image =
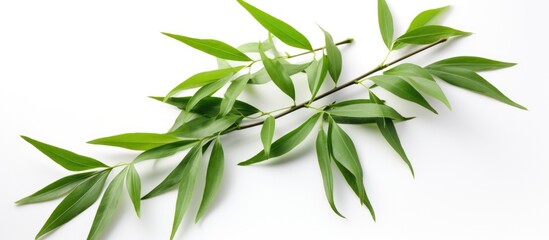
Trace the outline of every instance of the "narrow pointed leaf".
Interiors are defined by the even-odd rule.
[[[194,140],[183,140],[181,141],[175,142],[167,144],[145,151],[138,155],[134,161],[134,163],[140,162],[146,160],[154,159],[158,159],[170,156],[187,149],[192,147],[200,141]]]
[[[271,79],[265,68],[264,67],[252,74],[252,78],[249,83],[252,84],[263,84],[267,83],[271,81]]]
[[[220,105],[223,99],[218,97],[207,97],[195,105],[191,112],[199,114],[209,118],[217,116],[220,110]],[[231,113],[247,116],[255,114],[261,111],[253,106],[247,103],[237,100],[236,100],[232,109]],[[165,102],[176,107],[183,110],[186,110],[187,105],[191,97],[172,97],[168,99]],[[150,97],[159,101],[163,101],[164,97]]]
[[[275,118],[272,116],[267,117],[263,123],[263,125],[261,131],[261,140],[264,147],[264,153],[267,158],[269,157],[270,153],[271,146],[274,134],[275,126]]]
[[[401,98],[415,103],[426,108],[432,112],[437,113],[436,111],[425,99],[415,88],[403,79],[396,76],[385,75],[381,76],[375,76],[370,78],[375,84],[381,87],[397,96]]]
[[[322,86],[326,77],[328,70],[328,60],[326,55],[322,55],[324,56],[318,61],[315,60],[309,67],[307,70],[308,83],[311,94],[311,99],[314,99],[318,93],[318,92]]]
[[[273,44],[269,41],[268,40],[260,43],[258,42],[252,42],[240,45],[237,49],[243,52],[249,52],[254,53],[252,52],[258,53],[260,50],[259,46],[260,46],[261,43],[261,49],[263,49],[264,52],[273,48]]]
[[[198,73],[190,77],[178,85],[174,88],[166,95],[165,100],[180,92],[186,90],[204,86],[208,84],[216,81],[220,79],[234,75],[234,74],[244,67],[242,65],[237,67],[220,69],[209,71]]]
[[[335,161],[339,163],[353,175],[356,181],[356,186],[361,203],[366,205],[370,212],[374,220],[376,219],[374,210],[367,196],[363,181],[363,172],[357,151],[352,140],[345,132],[345,131],[338,126],[331,118],[329,122],[328,139],[328,144],[330,153]]]
[[[409,32],[418,28],[421,27],[425,26],[433,22],[438,17],[445,12],[449,7],[450,6],[446,6],[440,8],[432,9],[424,11],[417,15],[412,21],[406,32]]]
[[[193,120],[197,118],[204,117],[194,112],[188,112],[184,110],[180,112],[180,113],[170,128],[168,132],[170,132],[174,131],[179,128],[186,123]]]
[[[152,190],[144,196],[143,195],[142,200],[151,198],[159,195],[168,191],[172,189],[181,182],[184,176],[184,171],[189,162],[193,159],[198,158],[202,154],[201,150],[202,146],[200,144],[193,147],[182,160],[163,181]]]
[[[223,42],[217,40],[209,39],[200,39],[188,37],[180,35],[173,34],[167,33],[162,33],[165,35],[187,44],[189,46],[201,51],[219,58],[224,59],[238,61],[252,61],[249,57],[237,49]]]
[[[389,118],[395,120],[407,120],[392,108],[388,106],[374,103],[359,103],[361,102],[347,105],[335,105],[326,111],[332,115],[344,117],[365,118]]]
[[[482,77],[476,73],[467,69],[451,67],[428,66],[427,68],[432,74],[449,83],[455,86],[459,87],[484,95],[520,109],[526,110],[525,107],[513,101],[502,93],[494,86]]]
[[[242,0],[237,0],[263,27],[283,42],[290,46],[291,46],[308,50],[312,50],[312,46],[305,36],[299,32],[294,28],[286,23],[272,16],[257,8]]]
[[[338,211],[334,201],[333,184],[333,175],[331,165],[331,156],[328,150],[328,144],[326,134],[323,130],[320,130],[317,136],[316,141],[316,149],[317,157],[320,168],[321,174],[323,179],[323,183],[326,196],[332,210],[338,215],[343,218],[346,218]]]
[[[293,64],[288,62],[283,59],[279,59],[278,61],[280,62],[282,66],[288,74],[288,75],[292,76],[298,73],[304,72],[310,65],[313,62],[308,62],[301,64]]]
[[[385,0],[378,0],[378,21],[382,37],[384,42],[388,49],[391,49],[393,44],[394,31],[392,14]]]
[[[335,44],[333,39],[329,32],[328,32],[322,28],[320,29],[324,32],[325,38],[325,43],[328,68],[329,73],[333,81],[337,84],[338,81],[341,74],[342,68],[342,57],[341,53],[339,49]]]
[[[88,208],[99,198],[106,180],[111,170],[107,170],[99,173],[81,183],[68,194],[55,209],[37,235],[36,238],[37,239],[68,222]]]
[[[46,144],[25,136],[20,136],[25,140],[51,159],[61,166],[68,170],[73,171],[80,171],[98,168],[109,167],[101,162],[95,159],[77,154],[64,149],[59,148],[51,145]]]
[[[173,239],[177,231],[185,213],[186,212],[191,201],[195,183],[199,170],[201,160],[202,156],[202,152],[200,149],[187,164],[182,172],[180,181],[178,182],[179,186],[177,199],[176,202],[176,206],[170,239]]]
[[[391,146],[400,156],[405,163],[406,163],[410,170],[413,176],[415,175],[414,172],[413,168],[402,146],[397,133],[396,129],[392,120],[390,119],[385,118],[381,119],[377,119],[377,125],[380,131],[384,137]]]
[[[175,142],[180,140],[175,137],[166,134],[148,133],[128,133],[102,138],[97,139],[87,142],[91,144],[119,147],[134,150],[147,150],[170,143]]]
[[[406,63],[397,66],[389,70],[384,72],[385,75],[391,75],[398,76],[405,80],[409,83],[416,89],[440,101],[446,105],[451,110],[451,106],[443,91],[428,71],[416,65],[408,63]]]
[[[196,223],[201,219],[209,208],[216,196],[220,186],[224,171],[224,154],[222,145],[219,138],[217,138],[212,149],[211,155],[209,161],[207,169],[205,186],[201,204],[197,213],[195,220]]]
[[[465,32],[447,27],[443,26],[433,25],[429,25],[427,26],[423,26],[406,33],[398,38],[394,43],[401,43],[421,45],[430,44],[438,41],[445,38],[455,37],[466,36],[470,35],[472,33]]]
[[[335,115],[331,115],[332,119],[334,119],[335,122],[339,124],[369,124],[376,123],[376,121],[377,117],[350,117]],[[355,100],[351,100],[338,103],[332,105],[325,109],[328,110],[334,108],[340,107],[357,104],[370,103],[376,103],[374,102],[373,102],[369,99],[353,99]]]
[[[270,77],[277,87],[294,100],[295,100],[295,91],[293,83],[288,72],[284,68],[281,63],[275,60],[271,59],[266,56],[264,52],[260,52],[262,61],[267,72]]]
[[[22,199],[17,201],[16,204],[19,205],[37,203],[52,200],[64,196],[76,187],[79,183],[88,178],[98,173],[96,172],[85,172],[64,177],[46,186],[33,194]]]
[[[134,165],[130,164],[127,171],[126,178],[126,186],[128,193],[138,217],[140,217],[141,207],[141,180],[139,175]]]
[[[191,98],[187,104],[185,111],[189,112],[203,99],[212,95],[228,83],[232,76],[229,76],[208,84],[200,88]]]
[[[180,128],[170,133],[171,134],[178,137],[198,139],[210,136],[216,133],[222,132],[241,120],[243,118],[238,115],[227,115],[218,119],[198,118],[189,122],[185,124]]]
[[[498,61],[479,57],[469,56],[458,56],[460,57],[455,57],[442,60],[434,63],[429,66],[436,67],[452,67],[461,68],[476,72],[483,71],[496,70],[511,67],[516,65],[515,63],[511,63]]]
[[[261,151],[251,158],[245,161],[238,164],[238,165],[243,166],[249,165],[257,163],[262,162],[271,158],[281,156],[289,152],[302,142],[309,134],[318,121],[320,117],[319,112],[310,118],[305,122],[297,128],[272,143],[271,147],[271,151],[269,157],[266,156],[263,150]]]
[[[220,104],[220,108],[219,113],[220,116],[224,116],[228,114],[233,108],[234,105],[236,100],[240,94],[241,94],[245,87],[247,83],[252,77],[253,76],[249,74],[245,74],[232,81],[228,88],[227,89],[224,95],[224,97]]]
[[[124,184],[124,180],[126,175],[127,168],[126,168],[118,174],[112,181],[108,186],[104,194],[100,203],[97,211],[91,228],[87,238],[89,240],[94,240],[99,239],[112,218],[118,206]]]

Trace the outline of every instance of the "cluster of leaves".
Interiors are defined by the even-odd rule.
[[[482,94],[519,108],[525,108],[511,100],[476,72],[506,68],[515,64],[468,56],[449,58],[424,67],[408,63],[398,65],[377,76],[366,75],[338,87],[338,82],[342,69],[342,54],[336,45],[350,43],[351,39],[336,44],[329,33],[321,28],[325,38],[325,47],[313,49],[308,39],[293,27],[242,0],[236,0],[270,33],[265,41],[248,43],[236,48],[217,40],[192,38],[168,33],[164,34],[187,45],[217,58],[219,68],[193,75],[174,88],[164,97],[153,98],[179,108],[181,112],[167,133],[128,133],[94,140],[89,143],[143,151],[131,162],[109,166],[95,159],[77,154],[27,137],[23,138],[62,167],[79,173],[59,179],[31,195],[18,201],[17,204],[37,203],[64,197],[35,237],[39,238],[69,221],[91,206],[101,195],[110,173],[116,168],[123,168],[108,185],[102,196],[88,239],[98,239],[115,212],[125,185],[136,212],[140,216],[140,201],[155,197],[173,189],[178,190],[171,236],[172,240],[191,202],[193,191],[204,153],[211,147],[202,199],[195,221],[200,221],[213,201],[222,181],[225,162],[221,136],[240,129],[261,125],[260,138],[264,148],[254,156],[240,163],[241,166],[255,164],[284,155],[296,147],[320,124],[315,143],[317,155],[325,191],[329,204],[336,214],[343,217],[336,207],[334,200],[333,169],[337,169],[357,196],[361,203],[367,207],[375,221],[374,209],[368,198],[363,180],[364,176],[360,160],[352,140],[341,125],[348,124],[375,124],[389,144],[400,156],[413,174],[413,168],[400,142],[395,126],[395,122],[408,120],[374,93],[373,88],[378,86],[400,98],[410,101],[437,113],[424,96],[432,97],[450,108],[450,104],[434,77],[456,86]],[[385,0],[378,0],[379,24],[382,38],[390,53],[411,45],[427,45],[426,49],[450,38],[470,35],[468,33],[433,23],[448,7],[427,10],[415,17],[406,32],[395,40],[391,13]],[[292,106],[289,111],[278,115],[260,110],[250,104],[237,99],[247,85],[262,84],[272,81],[280,90],[295,102],[296,92],[292,76],[305,72],[309,84],[310,100],[302,104]],[[185,150],[189,150],[179,164],[154,188],[146,194],[141,195],[141,181],[134,165],[145,160],[164,158]],[[370,99],[349,99],[323,106],[312,107],[312,103],[326,95],[317,96],[327,77],[332,80],[334,87],[331,93],[354,84],[366,86],[364,82],[368,81],[372,83],[367,89]],[[275,123],[277,118],[300,108],[308,108],[319,111],[292,131],[274,141]],[[275,38],[289,46],[306,50],[303,54],[283,55],[276,49]],[[288,59],[313,52],[311,60],[302,63],[291,63]],[[372,73],[383,70],[407,57],[385,64],[385,60]],[[264,119],[249,126],[242,123],[248,118]],[[197,89],[193,95],[180,97],[176,96],[190,89]],[[222,97],[213,97],[215,93],[228,85]],[[260,68],[252,73],[252,66],[262,64]],[[252,55],[258,56],[257,60],[251,59]],[[314,53],[319,51],[323,53],[318,56]]]

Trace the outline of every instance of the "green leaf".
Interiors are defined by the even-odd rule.
[[[431,73],[436,76],[445,81],[455,86],[463,88],[486,96],[490,97],[507,104],[524,110],[528,110],[525,107],[513,101],[502,93],[494,86],[482,77],[476,73],[470,70],[466,69],[451,67],[428,66],[426,69]]]
[[[126,178],[126,186],[128,193],[129,196],[133,204],[135,210],[138,217],[140,217],[141,201],[141,180],[139,175],[134,165],[135,164],[130,164],[127,171]]]
[[[367,196],[363,181],[363,173],[360,161],[356,149],[352,140],[345,132],[345,131],[338,126],[337,123],[330,118],[328,134],[328,144],[329,150],[334,160],[338,162],[354,176],[356,182],[356,186],[361,203],[366,205],[370,212],[374,221],[376,219],[374,210]]]
[[[250,80],[250,84],[263,84],[267,83],[271,81],[271,79],[265,68],[264,67],[252,74],[252,79]]]
[[[294,28],[286,23],[272,16],[253,6],[242,0],[237,0],[263,27],[287,45],[312,51],[312,47],[310,43],[304,35],[299,32]]]
[[[369,118],[363,117],[346,117],[335,115],[331,115],[332,119],[337,123],[342,124],[365,124],[376,123],[376,117]],[[329,106],[324,110],[328,110],[337,107],[339,107],[351,105],[362,103],[376,103],[374,102],[373,102],[369,99],[354,99],[352,100],[347,101],[339,103],[337,103]],[[327,119],[328,115],[325,115],[326,120]]]
[[[217,63],[218,67],[218,69],[232,68],[232,67],[227,60],[222,59],[220,58],[216,58]]]
[[[197,144],[191,149],[183,159],[172,171],[163,181],[147,194],[141,198],[143,200],[155,197],[170,190],[179,183],[181,182],[184,176],[184,171],[189,162],[192,162],[192,160],[197,158],[201,158],[202,154],[201,148],[202,148],[201,144]]]
[[[180,112],[180,113],[170,128],[168,132],[170,132],[174,131],[179,128],[186,123],[195,119],[204,117],[196,113],[191,112],[187,112],[184,110]]]
[[[436,111],[425,99],[414,87],[407,82],[401,78],[397,76],[385,75],[380,76],[375,76],[370,78],[375,84],[383,88],[397,96],[401,98],[418,104],[426,108],[435,113],[437,113]]]
[[[261,140],[264,147],[264,152],[266,157],[268,158],[270,154],[271,144],[273,139],[275,127],[275,119],[273,116],[269,115],[270,116],[264,120],[261,132]]]
[[[35,238],[38,239],[44,235],[68,222],[88,208],[99,198],[106,180],[111,170],[105,170],[84,181],[72,190],[61,202],[52,213]]]
[[[516,65],[516,63],[511,63],[498,61],[479,57],[469,56],[458,56],[460,57],[455,57],[442,60],[434,63],[429,66],[436,67],[452,67],[461,68],[476,72],[483,71],[496,70],[511,67]]]
[[[316,140],[316,149],[318,161],[323,180],[323,183],[326,196],[332,210],[338,215],[343,218],[346,218],[338,211],[334,201],[333,190],[333,175],[331,165],[331,156],[328,150],[328,145],[327,138],[325,132],[321,129],[318,134]]]
[[[220,79],[234,75],[234,74],[244,67],[242,65],[237,67],[220,69],[209,71],[198,73],[190,77],[171,90],[165,97],[165,101],[174,95],[182,91],[195,88],[204,86],[208,84],[216,81]]]
[[[195,183],[198,173],[202,156],[202,151],[200,150],[196,152],[194,157],[189,160],[182,172],[180,181],[178,182],[179,186],[178,194],[176,202],[176,206],[170,239],[173,239],[182,220],[185,213],[186,212],[191,201]]]
[[[147,150],[170,143],[175,142],[180,140],[175,137],[166,134],[148,133],[127,133],[103,138],[97,139],[87,142],[91,144],[112,146],[124,148],[134,150]]]
[[[382,37],[385,44],[389,50],[392,49],[394,33],[393,24],[393,20],[391,12],[385,0],[378,0],[378,21]]]
[[[261,43],[261,49],[263,49],[264,52],[273,48],[273,45],[270,40],[269,42],[268,40],[260,43],[259,42],[252,42],[241,45],[238,47],[236,48],[239,50],[243,52],[247,52],[258,53],[260,50],[260,45]]]
[[[189,112],[203,99],[212,95],[228,83],[232,76],[229,76],[208,84],[200,88],[191,98],[187,104],[186,107],[185,112]]]
[[[261,151],[251,158],[238,164],[241,166],[245,166],[265,161],[266,160],[280,156],[281,156],[289,152],[302,142],[309,134],[317,122],[320,117],[320,113],[317,113],[310,118],[305,122],[297,128],[272,143],[269,157],[266,157],[264,150]]]
[[[228,115],[221,118],[217,119],[198,118],[189,122],[185,124],[181,127],[170,133],[176,136],[184,138],[191,138],[198,139],[210,136],[216,133],[222,132],[232,126],[236,123],[242,119],[242,117],[237,115]]]
[[[397,66],[389,70],[384,72],[385,75],[390,75],[399,76],[405,80],[409,83],[416,89],[442,102],[451,110],[451,105],[440,87],[436,82],[430,73],[426,70],[416,65],[408,63],[406,63]]]
[[[343,102],[332,106],[327,112],[335,116],[347,117],[356,118],[389,118],[395,120],[408,120],[402,116],[392,108],[388,106],[369,102],[371,103],[365,102],[363,103],[359,102],[346,105],[345,102]]]
[[[377,121],[377,125],[380,131],[386,140],[391,146],[400,156],[403,160],[408,166],[413,176],[415,175],[414,172],[413,168],[402,146],[397,133],[396,129],[392,120],[390,119],[384,118],[382,119],[378,119]]]
[[[434,21],[435,19],[447,10],[450,6],[446,6],[440,8],[432,9],[424,11],[417,15],[412,21],[407,31],[405,32],[409,32],[416,29],[427,25]]]
[[[87,172],[66,176],[48,185],[36,192],[16,202],[17,205],[29,204],[42,202],[52,200],[64,196],[74,189],[74,187],[84,180],[98,173],[99,172]]]
[[[303,72],[310,66],[312,62],[308,62],[301,64],[292,64],[282,59],[277,60],[280,62],[282,66],[288,74],[289,75],[291,76],[301,72]]]
[[[77,154],[64,149],[59,148],[51,145],[46,144],[25,136],[20,136],[25,140],[51,159],[61,166],[68,170],[73,171],[80,171],[92,169],[97,168],[103,168],[108,166],[101,162],[95,159]]]
[[[314,99],[318,93],[326,77],[328,70],[328,61],[329,61],[326,55],[323,55],[323,56],[320,61],[313,61],[312,63],[307,70],[308,81],[308,85],[311,93],[311,99]]]
[[[432,25],[427,26],[423,26],[406,33],[398,38],[395,42],[395,45],[404,43],[408,44],[412,44],[421,45],[430,44],[438,41],[442,39],[453,37],[466,36],[470,35],[472,33],[461,31],[444,26]]]
[[[217,138],[212,149],[211,155],[209,161],[207,169],[206,180],[204,191],[201,204],[197,213],[195,220],[196,223],[202,218],[215,198],[219,189],[223,177],[224,167],[224,154],[222,146],[219,138]]]
[[[220,105],[222,101],[222,98],[216,97],[207,97],[195,105],[191,112],[199,114],[209,118],[217,116],[220,110]],[[231,111],[231,113],[247,116],[255,114],[261,111],[250,104],[237,100],[236,99],[234,107]],[[167,99],[166,103],[170,104],[183,110],[185,110],[188,103],[191,97],[174,97]],[[150,97],[156,100],[162,101],[165,98],[161,97]]]
[[[135,158],[134,163],[140,162],[146,160],[154,159],[158,159],[170,156],[194,146],[194,145],[200,141],[194,140],[184,140],[180,141],[167,144],[145,151],[140,154]]]
[[[182,42],[189,46],[201,51],[219,58],[230,60],[239,61],[252,61],[249,57],[237,49],[223,42],[217,40],[207,39],[200,39],[167,33],[161,33]]]
[[[261,58],[265,68],[268,74],[277,87],[283,91],[283,92],[294,100],[295,100],[295,91],[294,86],[289,74],[282,65],[279,61],[274,60],[267,57],[264,52],[260,52]]]
[[[322,28],[321,29],[324,33],[325,37],[326,57],[327,55],[328,70],[331,77],[336,84],[337,84],[338,81],[341,74],[342,68],[342,57],[341,53],[339,49],[335,44],[333,39],[329,32],[328,32]]]
[[[232,81],[228,88],[227,89],[224,95],[224,97],[220,104],[220,108],[219,113],[220,116],[224,116],[228,114],[233,108],[233,107],[238,96],[241,94],[245,87],[247,83],[252,77],[253,76],[249,74],[245,74]]]
[[[99,239],[101,235],[109,223],[113,216],[118,206],[122,191],[124,183],[124,179],[126,175],[127,167],[116,176],[108,186],[104,194],[100,203],[97,211],[91,228],[87,238],[89,240]]]

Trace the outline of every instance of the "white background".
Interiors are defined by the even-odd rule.
[[[440,114],[435,114],[376,90],[403,114],[418,118],[397,125],[404,146],[415,167],[416,180],[411,177],[406,167],[374,128],[356,126],[344,127],[354,139],[363,162],[367,190],[378,215],[377,224],[372,221],[366,208],[362,207],[339,176],[336,180],[336,201],[346,220],[333,215],[325,199],[311,137],[295,152],[274,163],[248,167],[235,166],[261,149],[257,128],[223,137],[227,161],[226,173],[220,194],[210,211],[198,225],[191,223],[200,200],[196,198],[178,234],[179,239],[549,239],[549,147],[547,118],[549,114],[547,59],[547,7],[544,1],[489,1],[467,0],[422,1],[390,0],[390,4],[398,33],[402,33],[411,19],[422,10],[453,4],[444,24],[476,33],[469,38],[456,40],[409,60],[422,65],[447,57],[459,55],[475,55],[519,63],[518,67],[483,74],[496,86],[514,100],[528,107],[530,111],[522,111],[481,96],[442,84],[453,106],[452,112],[436,101],[431,101]],[[266,32],[234,1],[38,1],[0,1],[0,153],[2,165],[0,169],[0,239],[32,239],[59,201],[20,207],[13,205],[16,200],[69,173],[23,141],[18,135],[25,135],[112,163],[130,161],[137,153],[124,150],[84,144],[94,138],[127,132],[163,132],[169,127],[178,112],[144,96],[161,95],[192,74],[216,67],[213,58],[158,33],[163,31],[199,37],[220,39],[232,45],[263,39]],[[341,1],[253,0],[253,4],[290,23],[309,37],[314,46],[323,45],[323,37],[315,22],[331,32],[336,41],[351,37],[357,39],[353,45],[341,47],[345,59],[342,82],[365,72],[380,62],[386,52],[377,25],[376,1]],[[143,203],[142,220],[136,217],[126,195],[104,239],[167,239],[170,232],[176,194],[172,192]],[[83,239],[89,231],[97,205],[50,235],[46,239]],[[182,156],[178,156],[156,163],[146,163],[139,167],[144,182],[143,191],[147,191],[160,181]],[[266,110],[284,106],[290,102],[281,94],[272,92],[273,84],[248,89],[246,96]],[[277,121],[277,138],[293,128],[311,112],[302,111]],[[367,96],[362,88],[355,87],[334,96],[328,100]],[[202,179],[197,186],[196,196],[201,195]]]

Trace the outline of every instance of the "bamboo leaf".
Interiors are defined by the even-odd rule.
[[[285,69],[280,62],[271,59],[266,56],[264,52],[260,52],[261,58],[265,68],[268,74],[277,87],[294,100],[295,100],[295,91],[294,86],[289,74]]]
[[[148,133],[128,133],[102,138],[97,139],[87,142],[91,144],[119,147],[134,150],[147,150],[170,143],[176,142],[180,140],[175,137],[166,134]]]
[[[426,69],[431,73],[436,76],[445,81],[455,86],[469,90],[492,98],[512,106],[516,107],[520,109],[527,110],[525,107],[513,101],[502,93],[494,86],[482,77],[476,73],[467,69],[451,67],[428,66]]]
[[[183,170],[181,174],[181,178],[177,184],[179,184],[178,194],[176,202],[176,206],[170,239],[173,239],[182,220],[185,213],[186,212],[191,201],[195,183],[198,173],[202,156],[202,152],[200,148],[188,162]]]
[[[220,105],[223,99],[218,97],[207,97],[195,105],[191,112],[199,114],[209,118],[216,117],[219,113],[220,109]],[[234,106],[230,112],[236,114],[246,116],[252,115],[261,111],[250,104],[237,100],[236,99]],[[172,97],[166,100],[166,104],[167,103],[183,110],[186,110],[187,105],[191,97]],[[150,97],[156,100],[161,101],[165,98],[162,97]]]
[[[263,125],[261,131],[261,140],[264,147],[264,151],[265,157],[269,157],[270,153],[271,145],[274,134],[275,126],[275,118],[272,116],[267,117],[263,123]]]
[[[219,113],[220,116],[224,116],[228,114],[231,110],[235,104],[237,98],[241,93],[244,89],[247,83],[252,77],[253,76],[249,74],[245,74],[232,81],[228,88],[227,89],[224,95],[224,97],[220,104],[220,108]]]
[[[140,199],[145,200],[157,196],[170,190],[182,181],[184,174],[184,170],[188,164],[193,159],[200,158],[202,154],[201,150],[202,146],[199,144],[193,147],[182,160],[163,181],[147,194]]]
[[[76,186],[81,182],[90,177],[98,173],[99,172],[86,172],[67,176],[60,179],[48,185],[36,192],[24,198],[17,201],[16,204],[19,205],[29,204],[42,202],[52,200],[64,196],[70,192]]]
[[[194,146],[199,141],[195,140],[183,140],[176,142],[170,143],[145,151],[140,154],[135,158],[134,163],[140,162],[146,160],[154,159],[158,159],[170,156],[175,154],[178,152],[185,150]]]
[[[445,13],[450,6],[446,6],[440,8],[432,9],[424,11],[417,15],[412,21],[409,27],[406,32],[409,32],[416,29],[427,25],[434,21],[438,17],[442,14]]]
[[[52,213],[35,238],[38,239],[46,234],[68,222],[88,208],[99,198],[106,180],[111,170],[105,170],[84,181],[71,191],[61,202]]]
[[[328,66],[327,67],[330,75],[334,82],[334,83],[338,84],[337,83],[341,74],[342,68],[342,57],[341,53],[339,49],[335,44],[333,39],[329,32],[328,32],[322,28],[320,29],[324,32],[325,38],[325,42],[327,61]]]
[[[261,43],[261,49],[264,51],[270,50],[274,47],[273,46],[272,42],[268,41],[258,42],[252,42],[240,45],[237,49],[243,52],[257,53],[261,50],[259,49]]]
[[[122,191],[123,187],[124,179],[126,175],[127,168],[126,168],[118,174],[112,181],[108,186],[104,194],[100,203],[97,211],[91,228],[87,238],[88,240],[92,240],[99,239],[102,234],[112,218],[118,206]]]
[[[211,155],[209,160],[206,177],[206,181],[203,195],[201,204],[197,213],[195,220],[196,223],[202,218],[215,198],[219,189],[223,177],[224,167],[224,154],[222,145],[219,138],[217,138],[212,149]]]
[[[135,210],[138,217],[140,217],[141,203],[141,180],[139,175],[134,165],[135,164],[130,164],[127,171],[126,178],[126,186],[128,193],[129,196],[133,204]]]
[[[310,66],[312,62],[308,62],[301,64],[292,64],[282,59],[277,60],[280,62],[282,66],[288,74],[288,75],[292,76],[298,73],[303,72]]]
[[[234,67],[230,68],[220,69],[209,71],[198,73],[190,77],[171,90],[166,96],[164,101],[165,101],[174,95],[182,91],[195,88],[204,86],[208,84],[216,81],[220,79],[234,75],[234,74],[244,67],[239,65],[238,67]]]
[[[252,61],[249,57],[237,49],[223,42],[217,40],[209,39],[200,39],[194,38],[168,33],[161,33],[182,42],[189,46],[201,51],[219,58],[224,59],[238,61]]]
[[[283,42],[290,46],[291,46],[308,50],[312,50],[312,46],[305,36],[299,32],[294,28],[286,23],[276,18],[253,6],[242,0],[237,0],[263,27]]]
[[[229,76],[208,84],[200,88],[191,98],[187,104],[186,107],[185,112],[189,112],[203,99],[212,95],[228,83],[232,76]]]
[[[402,159],[408,166],[413,176],[415,176],[413,168],[402,146],[397,133],[396,129],[392,120],[387,118],[377,119],[377,126],[384,137],[394,150],[399,154]]]
[[[388,75],[384,75],[382,76],[375,76],[370,78],[375,84],[381,87],[399,97],[406,100],[416,103],[421,106],[422,106],[435,113],[437,113],[436,111],[425,99],[414,87],[400,77]]]
[[[212,119],[204,118],[198,118],[189,122],[185,124],[181,127],[170,133],[171,134],[178,137],[198,139],[210,136],[216,133],[222,132],[241,120],[243,117],[236,115],[228,115],[218,119],[210,118]]]
[[[354,176],[356,182],[356,186],[361,203],[366,205],[370,212],[374,221],[376,219],[374,210],[367,196],[363,181],[363,173],[360,161],[356,149],[352,140],[337,124],[333,119],[329,118],[328,143],[329,150],[334,160],[338,162]]]
[[[320,168],[321,174],[323,179],[323,183],[326,196],[332,210],[338,215],[343,218],[346,218],[338,211],[334,201],[333,190],[333,175],[331,165],[331,156],[328,150],[328,144],[327,140],[326,133],[321,129],[318,134],[316,140],[316,147],[317,157]]]
[[[314,60],[307,70],[308,82],[309,87],[311,94],[311,99],[314,99],[318,93],[318,92],[322,86],[326,77],[328,70],[328,59],[326,55],[322,55],[324,56],[318,61]]]
[[[59,148],[51,145],[46,144],[25,136],[20,136],[25,140],[51,159],[61,166],[68,170],[73,171],[80,171],[92,169],[97,168],[103,168],[108,166],[101,162],[95,159],[77,154],[64,149]]]
[[[420,27],[408,32],[401,36],[395,41],[395,45],[404,43],[409,44],[424,45],[433,43],[445,38],[465,36],[471,35],[471,33],[458,30],[443,26],[433,25],[426,26]]]
[[[391,75],[398,76],[405,80],[409,83],[416,89],[440,101],[446,105],[451,110],[451,106],[443,91],[428,71],[416,65],[408,63],[406,63],[397,66],[389,70],[384,72],[385,75]]]
[[[511,67],[516,65],[515,63],[511,63],[498,61],[479,57],[469,56],[458,56],[460,57],[455,57],[442,60],[434,63],[429,66],[434,67],[450,67],[461,68],[476,72],[481,71],[496,70]]]
[[[384,105],[373,103],[364,102],[364,103],[359,102],[346,105],[344,101],[338,105],[332,105],[330,109],[325,112],[329,113],[335,116],[347,117],[356,118],[389,118],[395,120],[407,120],[393,109],[391,107]]]
[[[267,83],[271,81],[271,79],[265,68],[264,67],[252,74],[252,79],[250,80],[250,84],[263,84]]]
[[[391,12],[385,0],[378,0],[378,21],[382,37],[385,44],[390,51],[392,49],[394,33],[393,24],[393,20]]]
[[[310,118],[305,122],[297,128],[272,143],[269,157],[266,156],[263,150],[261,151],[251,158],[238,164],[241,166],[245,166],[265,161],[266,160],[280,156],[281,156],[289,152],[302,142],[309,134],[313,128],[320,117],[319,112]]]

